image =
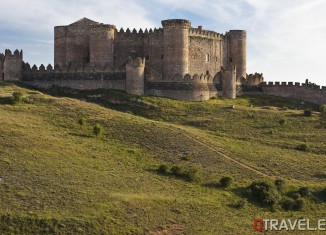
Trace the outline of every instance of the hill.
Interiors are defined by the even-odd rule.
[[[253,232],[252,223],[254,218],[325,218],[326,207],[320,192],[325,186],[326,133],[320,126],[318,113],[314,111],[311,117],[303,117],[303,109],[315,109],[313,105],[291,100],[278,99],[269,97],[243,97],[233,101],[217,99],[195,103],[184,102],[152,97],[134,97],[118,92],[101,90],[84,92],[53,90],[52,93],[71,97],[59,98],[12,84],[1,84],[0,91],[0,200],[0,231],[5,234],[43,234],[47,233],[68,234],[159,234],[167,233],[192,234],[247,234]],[[295,191],[302,186],[309,187],[314,195],[305,199],[305,210],[288,212],[281,209],[274,211],[250,200],[240,209],[233,206],[244,198],[245,188],[253,181],[259,179],[275,180],[279,178],[286,179],[287,191]],[[160,174],[156,171],[160,165],[172,166],[176,165],[185,170],[195,169],[202,181],[197,183],[169,174]],[[231,176],[235,181],[228,190],[217,186],[217,182],[225,175]],[[24,95],[21,103],[11,104],[12,92],[20,92]],[[97,124],[101,125],[102,134],[96,137],[91,130]],[[305,144],[310,151],[299,151],[297,147]]]

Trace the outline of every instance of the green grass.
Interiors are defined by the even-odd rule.
[[[184,102],[152,97],[135,97],[120,92],[102,90],[81,92],[56,90],[51,94],[70,96],[71,98],[58,98],[11,84],[1,84],[0,92],[0,232],[6,234],[44,234],[48,233],[67,234],[140,234],[164,231],[172,233],[178,231],[189,234],[252,234],[252,222],[255,217],[274,218],[309,218],[313,220],[326,217],[326,205],[315,198],[308,198],[305,210],[300,212],[272,211],[249,201],[241,210],[231,206],[242,199],[244,190],[253,180],[264,178],[286,178],[287,191],[296,191],[302,186],[310,187],[314,193],[325,187],[325,173],[326,136],[325,131],[319,127],[318,113],[313,113],[311,117],[303,117],[303,109],[318,109],[312,104],[303,104],[296,100],[254,96],[239,98],[233,101],[217,99],[201,102]],[[201,179],[201,183],[192,183],[177,177],[157,173],[157,169],[162,163],[168,166],[179,165],[184,169],[197,168]],[[226,174],[234,179],[232,186],[226,190],[213,186]],[[13,92],[22,92],[23,102],[15,105],[10,102]],[[296,147],[304,142],[310,148],[309,152],[297,151]],[[97,123],[102,127],[102,134],[94,137],[93,128]],[[283,126],[278,122],[283,117],[288,121]],[[84,125],[78,124],[81,118],[85,119]],[[72,98],[86,99],[89,103]],[[230,109],[229,105],[235,105],[236,109]]]

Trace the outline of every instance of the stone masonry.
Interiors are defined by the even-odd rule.
[[[125,29],[117,30],[114,25],[100,23],[84,18],[67,26],[55,26],[54,31],[54,66],[50,65],[33,66],[23,62],[23,54],[17,50],[13,53],[9,50],[0,55],[0,81],[20,81],[36,87],[48,89],[53,85],[78,89],[95,89],[102,88],[122,90],[134,95],[153,95],[188,101],[197,101],[206,100],[216,96],[222,96],[230,99],[247,92],[260,92],[268,94],[288,97],[292,96],[318,103],[325,103],[325,86],[312,92],[309,86],[301,89],[296,86],[272,86],[263,83],[263,74],[256,73],[248,75],[246,71],[246,30],[231,30],[223,34],[204,29],[201,25],[194,29],[189,20],[179,19],[162,20],[162,28],[156,29],[135,30]]]

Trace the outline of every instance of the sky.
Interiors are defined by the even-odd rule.
[[[17,0],[1,0],[0,29],[0,53],[7,49],[24,49],[24,61],[37,65],[53,63],[53,30],[54,26],[70,24],[84,17],[103,23],[116,25],[117,28],[160,28],[162,19],[190,19],[193,28],[201,25],[205,29],[211,30],[221,33],[234,29],[242,29],[247,31],[247,73],[259,72],[264,74],[265,81],[281,81],[303,82],[307,79],[316,84],[326,86],[326,41],[326,0],[189,0],[62,0],[31,0],[27,1]]]

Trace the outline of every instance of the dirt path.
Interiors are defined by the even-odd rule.
[[[239,161],[217,150],[208,144],[186,133],[188,131],[180,127],[172,126],[174,125],[170,125],[168,126],[171,131],[176,132],[176,130],[181,130],[181,131],[177,133],[181,134],[187,138],[192,140],[199,144],[203,145],[207,148],[214,152],[218,155],[223,157],[226,159],[235,163],[260,175],[266,177],[271,178],[275,178],[274,176],[270,176],[247,164]]]

